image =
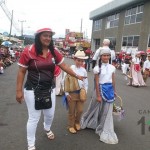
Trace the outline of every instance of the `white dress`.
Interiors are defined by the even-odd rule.
[[[143,79],[141,72],[141,70],[137,71],[135,71],[134,66],[136,64],[140,65],[140,59],[136,57],[132,59],[132,63],[133,63],[131,71],[132,71],[132,85],[135,86],[145,86],[146,85]]]

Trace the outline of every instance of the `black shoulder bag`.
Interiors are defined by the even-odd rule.
[[[52,88],[53,76],[53,72],[55,68],[55,66],[52,70],[52,74],[51,72],[52,78],[50,79],[51,80],[43,84],[39,84],[38,82],[38,86],[37,84],[36,88],[34,88],[35,104],[35,108],[36,110],[47,109],[51,108],[52,106],[51,94]],[[36,68],[39,74],[39,78],[40,77],[40,73],[36,65]]]
[[[51,94],[51,89],[43,89],[39,87],[41,86],[39,86],[34,90],[35,100],[35,109],[38,110],[44,109],[48,109],[52,107]]]

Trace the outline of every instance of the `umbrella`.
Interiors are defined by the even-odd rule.
[[[9,41],[4,41],[4,43],[3,41],[1,45],[6,46],[4,47],[9,47],[12,43]]]

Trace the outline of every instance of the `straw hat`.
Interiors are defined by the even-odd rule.
[[[53,32],[51,28],[42,28],[38,30],[37,30],[35,34],[36,35],[40,33],[44,32],[48,31],[46,32],[51,32],[53,36],[55,33],[56,32]]]
[[[84,51],[79,50],[75,53],[74,58],[83,59],[88,59],[88,56],[85,55]]]

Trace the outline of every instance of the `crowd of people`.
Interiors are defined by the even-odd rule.
[[[21,51],[23,50],[19,48],[14,48],[10,46],[10,45],[6,43],[7,44],[3,43],[5,44],[2,43],[0,46],[0,74],[3,74],[5,69],[10,66],[19,59]]]
[[[116,55],[116,59],[115,64],[116,68],[120,68],[122,70],[122,74],[125,75],[126,79],[129,80],[129,84],[128,82],[127,85],[136,87],[145,86],[146,86],[146,84],[147,80],[150,75],[150,52],[148,49],[148,51],[143,53],[143,51],[136,51],[133,56],[130,52],[117,53]]]

